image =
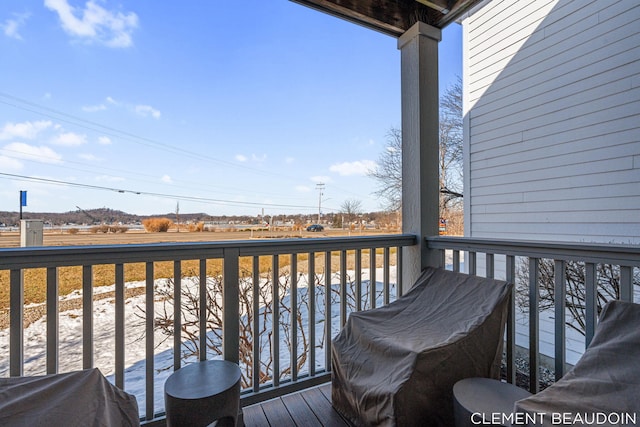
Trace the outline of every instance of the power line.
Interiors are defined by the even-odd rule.
[[[213,157],[201,152],[194,152],[180,146],[176,146],[112,127],[88,120],[54,109],[20,98],[4,92],[0,92],[0,98],[10,99],[12,102],[0,99],[0,103],[19,109],[30,112],[77,126],[117,138],[124,139],[145,146],[150,146],[179,155],[198,160],[208,160],[228,167],[245,169],[259,174],[275,176],[289,180],[293,179],[293,177],[271,171],[267,171]]]
[[[197,202],[221,204],[236,206],[254,206],[261,207],[290,208],[315,210],[315,206],[278,204],[270,203],[247,202],[191,196],[177,195],[172,194],[143,191],[139,191],[112,187],[107,187],[88,184],[77,183],[66,181],[20,175],[16,174],[0,173],[0,177],[5,177],[5,179],[14,179],[23,181],[38,182],[53,185],[59,185],[115,192],[125,194],[129,194],[149,196],[166,198],[176,200],[185,200]]]
[[[206,160],[237,169],[244,169],[260,174],[273,176],[290,181],[298,178],[271,171],[267,171],[236,163],[216,158],[200,152],[194,152],[187,149],[162,142],[89,120],[29,101],[4,92],[0,92],[0,103],[37,114],[46,117],[116,138],[130,141],[144,146],[157,148],[177,155],[199,160]],[[340,186],[339,191],[352,194],[358,197],[363,196]],[[253,204],[248,202],[220,201],[226,203]],[[64,160],[63,162],[81,164],[83,163]],[[253,205],[262,206],[266,204],[254,203]],[[294,205],[280,205],[282,206],[301,207]],[[119,171],[125,173],[131,173],[126,171]],[[310,207],[304,206],[305,210]]]
[[[67,166],[67,164],[75,164],[85,166],[90,166],[85,163],[69,160],[58,160],[53,158],[5,148],[0,148],[0,154],[6,157],[18,160],[44,164],[50,167],[59,167],[65,170],[75,170],[83,172],[94,173],[96,170],[89,170],[77,167]],[[175,182],[180,182],[186,184],[175,186],[180,188],[191,189],[195,186],[209,189],[212,187],[218,187],[227,190],[233,190],[235,189],[227,185],[223,186],[208,183],[205,187],[202,183],[178,180]],[[126,175],[136,176],[148,178],[157,178],[157,176],[126,170],[101,166],[91,166],[98,169],[102,169],[106,171],[111,171]],[[142,183],[153,184],[157,184],[157,182],[136,178],[132,180]],[[260,192],[253,191],[253,194],[259,194],[271,196],[275,195],[279,196],[281,194]],[[219,191],[220,193],[231,194],[236,194],[229,191]],[[47,158],[52,160],[52,162],[39,160],[43,158]],[[15,153],[19,155],[9,155],[6,153]],[[33,157],[36,159],[24,158],[26,157]],[[238,191],[244,191],[237,188],[234,188]],[[185,187],[188,183],[189,187]]]

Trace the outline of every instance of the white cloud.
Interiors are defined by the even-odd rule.
[[[102,145],[110,145],[112,142],[110,138],[105,136],[102,136],[98,138],[98,143]]]
[[[23,167],[23,163],[16,159],[0,155],[0,170],[6,171],[9,170],[17,171],[22,169]]]
[[[264,162],[268,159],[266,154],[258,155],[252,153],[250,158],[242,154],[239,154],[235,155],[235,159],[240,162],[246,162],[250,160],[253,162]]]
[[[96,181],[101,182],[120,182],[125,181],[125,179],[121,177],[106,175],[96,176]]]
[[[92,154],[86,153],[82,154],[79,154],[78,157],[84,160],[92,162],[97,162],[103,160],[98,157]]]
[[[86,143],[87,136],[83,134],[77,134],[73,132],[65,132],[67,133],[62,133],[57,136],[53,138],[51,142],[56,145],[72,147],[70,146],[78,146]]]
[[[67,0],[45,0],[44,4],[49,9],[57,13],[63,29],[73,37],[91,43],[95,42],[103,44],[109,47],[130,47],[133,43],[131,35],[138,25],[138,16],[132,12],[125,13],[107,10],[92,0],[87,1],[83,9],[71,6]]]
[[[149,105],[143,104],[133,105],[135,104],[118,101],[110,96],[106,97],[104,102],[97,104],[82,106],[82,110],[86,112],[92,113],[106,110],[112,107],[121,108],[134,113],[142,117],[151,117],[155,119],[161,119],[161,112],[157,109]]]
[[[0,27],[6,36],[12,38],[19,40],[23,39],[19,31],[20,27],[22,27],[30,16],[30,13],[25,13],[21,14],[13,13],[14,18],[10,18],[4,21],[4,23],[0,24]]]
[[[0,154],[4,153],[8,157],[31,160],[35,160],[46,163],[61,163],[62,156],[58,154],[50,148],[45,146],[34,146],[19,142],[15,142],[7,145],[2,149],[0,149]]]
[[[292,157],[289,157],[285,158],[285,163],[288,164],[292,164],[295,160],[296,159]]]
[[[340,163],[330,166],[329,170],[343,176],[361,175],[365,175],[376,167],[376,162],[369,160],[360,160],[362,161],[346,162]]]
[[[310,187],[303,185],[299,185],[295,187],[295,189],[296,191],[306,193],[311,191],[312,190]]]
[[[52,126],[52,121],[42,121],[30,122],[15,123],[7,122],[0,131],[0,140],[19,139],[34,139],[44,130]]]
[[[83,106],[82,109],[83,111],[88,112],[94,112],[103,111],[107,109],[106,105],[102,104],[97,104],[99,105],[95,105]]]
[[[319,183],[325,183],[330,182],[333,180],[328,176],[313,176],[309,178],[312,182]]]
[[[165,176],[162,176],[161,180],[163,183],[167,183],[169,184],[173,183],[173,182],[172,178],[168,175],[163,175]]]
[[[135,112],[139,115],[146,117],[150,116],[154,118],[155,119],[159,119],[161,115],[160,111],[159,111],[148,105],[136,105],[134,108]]]

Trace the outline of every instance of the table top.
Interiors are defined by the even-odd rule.
[[[529,392],[512,384],[499,381],[494,379],[482,378],[469,378],[458,381],[455,385],[453,390],[455,398],[457,402],[470,412],[491,413],[512,413],[515,401],[531,396]]]
[[[220,360],[210,360],[191,364],[181,368],[169,376],[165,383],[165,393],[172,397],[180,399],[200,399],[214,396],[225,392],[232,388],[240,380],[241,374],[240,370],[237,364],[228,361]]]

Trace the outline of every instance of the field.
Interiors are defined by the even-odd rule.
[[[145,231],[107,234],[101,233],[83,233],[73,234],[57,232],[45,232],[43,239],[45,246],[109,245],[118,244],[139,244],[163,242],[191,242],[260,239],[287,238],[311,238],[348,236],[350,232],[341,230],[329,230],[322,233],[301,231],[268,231],[179,232],[147,233]],[[24,304],[40,304],[46,300],[46,269],[29,269],[24,271]],[[82,267],[67,267],[58,269],[59,285],[59,295],[66,295],[82,287]],[[115,273],[113,265],[95,265],[93,273],[95,287],[112,285],[115,281]],[[9,304],[9,271],[0,271],[0,317],[6,315]],[[145,265],[141,263],[125,264],[125,281],[139,281],[145,279]],[[154,266],[155,279],[173,277],[173,262],[157,262]],[[19,247],[20,241],[18,233],[1,233],[0,238],[0,247]],[[208,260],[207,265],[208,274],[215,275],[221,273],[221,260]],[[183,272],[196,271],[199,262],[195,261],[184,261],[182,267]],[[261,271],[266,271],[271,267],[270,259],[261,257]],[[303,254],[298,256],[300,272],[304,272],[307,255]],[[351,232],[352,236],[379,234],[386,234],[376,230],[363,232]],[[251,259],[241,259],[241,266],[249,270],[251,263]],[[288,257],[281,257],[280,262],[281,267],[285,267],[289,262]],[[322,255],[318,254],[317,266],[321,266],[324,261]],[[363,254],[363,265],[368,265],[368,254]]]
[[[114,244],[141,244],[163,242],[191,242],[258,239],[314,237],[326,237],[349,236],[349,231],[337,229],[320,232],[295,231],[287,230],[261,231],[232,231],[198,232],[177,231],[173,230],[169,232],[150,233],[140,230],[131,230],[125,233],[96,233],[82,232],[75,234],[57,230],[53,231],[45,231],[43,239],[45,246],[109,245]],[[20,237],[18,232],[0,232],[0,247],[20,247]],[[379,234],[388,234],[388,231],[370,230],[350,232],[352,236]]]

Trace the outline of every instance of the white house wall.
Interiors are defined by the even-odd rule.
[[[599,242],[640,243],[640,2],[633,0],[535,0],[491,0],[470,13],[463,21],[465,144],[465,231],[468,236],[522,239]]]

